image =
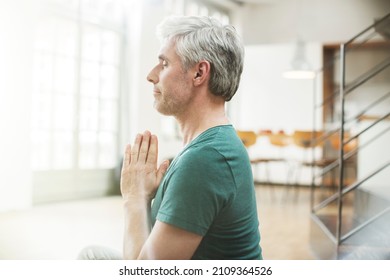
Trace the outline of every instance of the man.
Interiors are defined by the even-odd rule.
[[[157,64],[147,76],[147,80],[153,84],[154,104],[155,109],[162,114],[174,116],[178,123],[183,137],[183,149],[170,164],[166,161],[157,167],[158,142],[157,137],[148,131],[137,135],[134,144],[126,146],[121,178],[121,190],[124,201],[125,221],[124,244],[124,259],[262,259],[262,252],[259,245],[260,237],[252,173],[247,153],[225,113],[225,102],[231,100],[238,87],[243,67],[244,49],[234,28],[229,25],[223,25],[214,19],[206,17],[169,17],[158,26],[158,34],[162,42]]]

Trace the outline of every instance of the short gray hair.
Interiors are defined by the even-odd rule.
[[[176,44],[176,51],[181,59],[184,70],[187,70],[194,65],[202,60],[208,61],[211,66],[211,71],[209,83],[209,88],[212,93],[217,96],[222,96],[226,101],[230,101],[236,92],[238,88],[242,71],[243,71],[244,49],[243,45],[235,29],[232,25],[224,25],[217,20],[211,17],[201,16],[172,16],[165,19],[157,28],[157,35],[161,41],[173,39]]]

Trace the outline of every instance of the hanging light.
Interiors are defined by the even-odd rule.
[[[283,72],[283,77],[289,79],[312,79],[315,77],[315,73],[312,69],[310,65],[307,61],[305,57],[305,45],[303,41],[302,40],[298,40],[297,42],[293,59],[291,63],[291,69],[287,70],[288,71]]]

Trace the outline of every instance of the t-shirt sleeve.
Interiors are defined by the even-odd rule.
[[[234,196],[235,184],[230,168],[224,157],[213,149],[202,148],[204,149],[192,150],[182,155],[170,177],[167,181],[167,187],[159,210],[157,214],[157,220],[167,223],[188,231],[204,236],[218,215]]]

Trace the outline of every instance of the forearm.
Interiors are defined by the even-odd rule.
[[[126,200],[124,203],[124,215],[125,219],[124,224],[124,242],[123,249],[124,259],[137,259],[139,256],[143,246],[145,243],[149,235],[151,230],[150,219],[150,204],[147,200],[139,199],[133,199],[131,200]]]
[[[155,254],[149,254],[148,250],[141,252],[151,232],[150,218],[151,202],[163,177],[168,167],[169,162],[165,161],[157,169],[157,155],[158,143],[156,135],[151,135],[149,131],[145,131],[144,134],[138,134],[132,147],[128,144],[126,146],[121,175],[121,191],[124,202],[124,210],[125,224],[123,254],[124,259],[152,258]]]

